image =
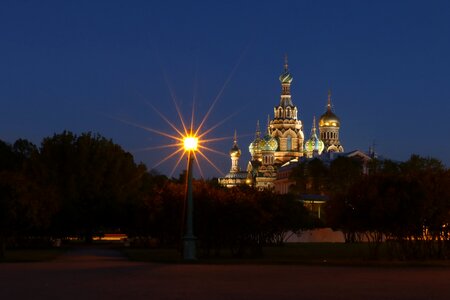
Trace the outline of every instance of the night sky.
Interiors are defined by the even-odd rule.
[[[294,78],[291,89],[293,102],[299,109],[299,119],[303,121],[305,137],[309,137],[313,116],[319,117],[325,110],[328,88],[332,89],[334,110],[341,119],[341,141],[346,151],[357,149],[366,151],[373,142],[377,153],[396,160],[406,160],[412,153],[435,157],[450,165],[450,1],[222,1],[1,1],[0,9],[0,139],[11,143],[20,138],[26,138],[39,145],[42,138],[67,130],[77,133],[91,131],[112,139],[150,168],[171,152],[163,150],[140,151],[145,148],[170,143],[168,139],[118,120],[122,120],[170,133],[174,132],[150,106],[155,106],[159,111],[180,126],[171,96],[173,92],[185,117],[189,120],[194,98],[196,120],[203,116],[223,87],[223,91],[205,125],[207,129],[224,120],[208,137],[231,137],[227,140],[209,144],[211,148],[227,153],[232,144],[232,136],[236,128],[242,153],[240,164],[244,169],[249,158],[248,145],[253,138],[257,119],[265,127],[268,113],[273,118],[273,107],[278,104],[281,89],[278,77],[283,70],[283,56],[288,53],[290,71]],[[229,155],[208,154],[210,158],[224,174],[230,170]],[[202,160],[205,177],[221,176],[217,171]],[[174,158],[156,168],[168,175],[175,163]]]

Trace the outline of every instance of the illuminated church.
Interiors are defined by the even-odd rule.
[[[261,131],[259,121],[257,123],[255,137],[248,147],[252,158],[248,163],[246,171],[239,170],[239,159],[241,151],[237,143],[236,133],[235,133],[233,145],[230,151],[231,163],[231,169],[225,177],[219,179],[219,183],[224,186],[230,187],[247,184],[261,189],[274,188],[274,183],[277,178],[277,172],[280,167],[290,162],[296,162],[303,157],[310,158],[337,152],[342,153],[344,149],[339,140],[340,120],[332,110],[331,99],[331,91],[328,92],[328,100],[326,112],[319,118],[319,134],[317,136],[316,121],[314,116],[310,137],[305,141],[302,122],[298,115],[298,109],[292,100],[290,89],[293,78],[289,71],[286,57],[284,67],[284,71],[279,77],[281,85],[281,95],[279,104],[275,106],[273,119],[268,118],[266,127]]]

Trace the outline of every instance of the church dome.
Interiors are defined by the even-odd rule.
[[[260,141],[260,149],[263,151],[276,151],[278,147],[278,143],[276,139],[268,134]]]
[[[312,157],[310,156],[315,152],[316,152],[320,155],[323,151],[325,147],[325,145],[323,141],[317,136],[316,131],[316,121],[315,116],[314,116],[312,129],[310,138],[305,142],[305,153],[306,151],[308,157]]]
[[[325,126],[326,127],[340,127],[340,119],[334,114],[332,110],[331,99],[331,90],[328,91],[328,96],[327,111],[320,117],[319,122],[319,126],[321,127]]]
[[[240,157],[241,153],[241,151],[236,143],[235,142],[232,148],[231,148],[229,152],[231,156],[238,157]]]
[[[331,110],[331,108],[330,108],[320,117],[319,122],[319,126],[334,127],[340,127],[340,120]]]
[[[283,84],[289,84],[292,82],[293,78],[291,74],[289,73],[288,68],[288,64],[287,55],[285,55],[285,58],[284,71],[279,77],[280,82]]]
[[[288,83],[290,84],[292,82],[293,78],[291,74],[286,70],[285,71],[285,72],[279,76],[279,79],[282,84]]]
[[[305,142],[305,151],[311,153],[315,151],[317,151],[319,155],[320,154],[323,152],[325,146],[324,145],[323,141],[319,139],[315,133]]]
[[[255,152],[256,152],[260,151],[260,144],[261,140],[258,136],[255,140],[250,143],[249,147],[249,151],[252,156],[254,156]]]

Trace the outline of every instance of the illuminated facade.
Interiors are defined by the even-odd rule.
[[[340,152],[338,153],[344,152],[344,149],[340,142],[339,137],[340,123],[340,119],[334,114],[332,110],[331,99],[331,91],[328,91],[328,98],[327,109],[325,113],[320,117],[319,124],[320,138],[324,143],[326,152]]]
[[[324,142],[317,136],[316,131],[316,120],[314,115],[312,128],[310,137],[305,143],[305,156],[308,158],[316,157],[322,154],[323,151],[325,146],[324,147]]]
[[[238,167],[238,156],[230,151],[232,166],[230,172],[223,178],[218,179],[221,185],[230,187],[242,184],[252,185],[259,189],[272,189],[277,178],[277,169],[290,161],[297,161],[302,157],[316,157],[331,152],[344,152],[339,140],[340,119],[332,112],[331,103],[331,95],[329,91],[327,110],[319,119],[319,137],[316,132],[316,122],[314,117],[310,138],[305,142],[302,122],[298,117],[298,108],[294,105],[291,95],[291,85],[293,78],[289,71],[287,59],[285,57],[284,71],[279,77],[281,85],[281,93],[279,105],[275,106],[273,119],[268,118],[267,126],[264,130],[265,134],[262,138],[258,120],[254,139],[248,147],[252,159],[248,162],[246,176]],[[235,138],[233,147],[237,146]]]
[[[282,164],[292,159],[303,156],[304,140],[303,128],[301,120],[298,119],[298,109],[293,103],[291,97],[290,88],[293,78],[288,69],[287,58],[285,58],[284,72],[280,75],[279,79],[281,83],[281,95],[280,104],[274,108],[274,117],[269,124],[269,134],[278,141],[279,145],[274,154],[274,163],[278,165]]]
[[[229,152],[231,160],[231,168],[228,174],[224,177],[219,179],[219,184],[226,187],[235,187],[241,185],[250,184],[252,180],[247,180],[248,172],[241,171],[239,165],[239,159],[241,155],[241,151],[237,143],[237,135],[235,130],[233,145]]]

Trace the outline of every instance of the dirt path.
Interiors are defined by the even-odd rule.
[[[81,248],[68,253],[53,262],[33,263],[0,264],[0,299],[347,299],[450,299],[450,268],[377,268],[297,266],[217,265],[167,265],[131,262],[127,261],[117,251],[98,248]]]

